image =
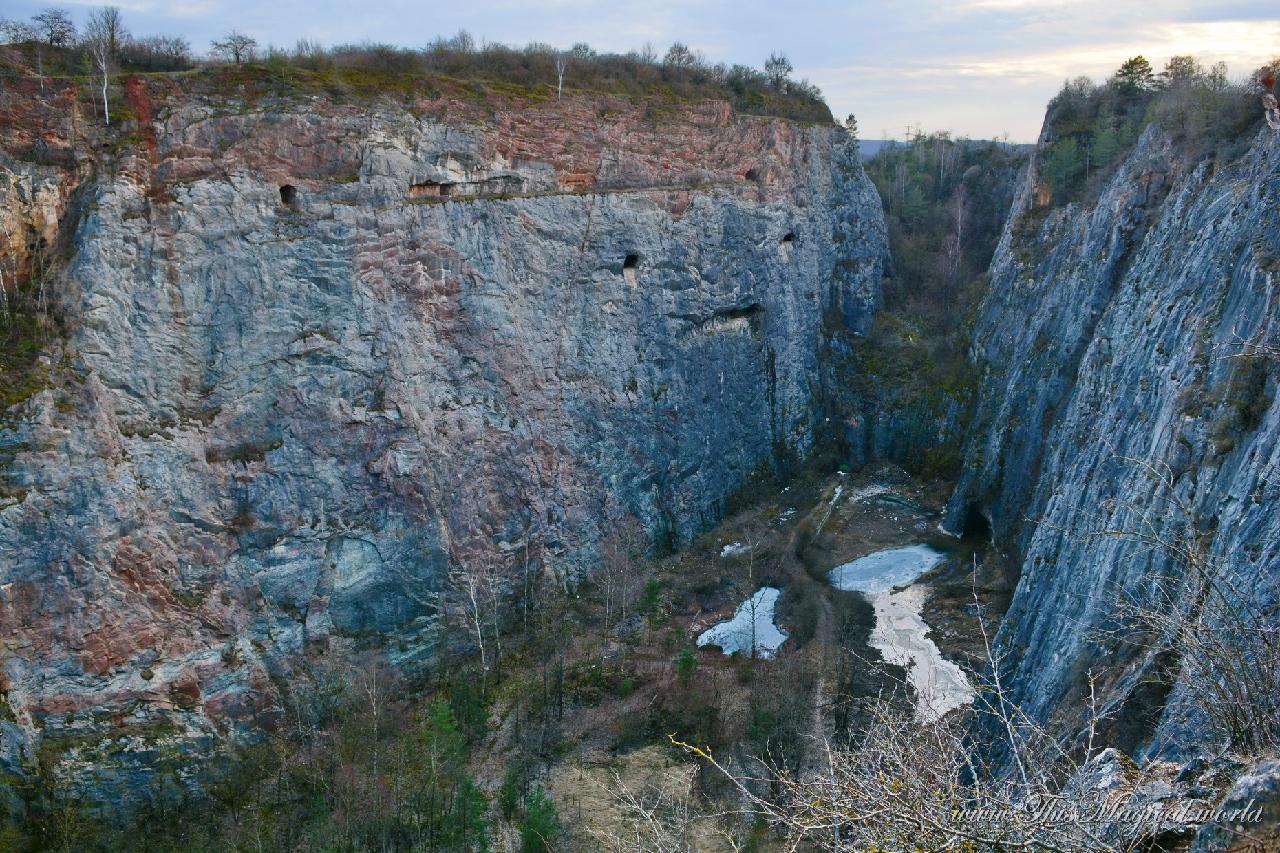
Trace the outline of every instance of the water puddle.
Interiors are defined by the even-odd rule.
[[[789,635],[774,623],[774,613],[780,590],[773,587],[763,587],[739,606],[732,619],[716,624],[699,635],[696,642],[698,646],[717,645],[728,655],[735,653],[751,654],[754,647],[754,657],[767,658],[772,656]]]
[[[838,589],[862,592],[874,607],[876,620],[870,641],[888,663],[902,666],[916,695],[918,715],[925,719],[939,719],[950,711],[971,703],[974,693],[963,671],[954,663],[943,658],[937,646],[927,635],[929,628],[920,614],[928,592],[926,586],[911,582],[944,560],[945,554],[926,545],[914,545],[875,552],[838,566],[828,573],[828,581]],[[912,584],[894,593],[894,588]]]

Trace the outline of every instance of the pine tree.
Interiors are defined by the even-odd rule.
[[[1156,79],[1151,65],[1145,57],[1139,55],[1125,61],[1120,67],[1112,78],[1112,82],[1115,87],[1126,93],[1145,92],[1152,91],[1155,87]]]
[[[1121,136],[1114,128],[1109,125],[1098,132],[1095,136],[1092,148],[1092,160],[1095,167],[1102,168],[1112,163],[1119,154],[1123,147]]]
[[[554,803],[541,789],[534,788],[525,799],[525,819],[521,829],[521,853],[545,853],[553,849],[553,843],[562,831],[559,815]]]
[[[1056,200],[1064,200],[1075,187],[1077,181],[1085,167],[1083,156],[1079,145],[1073,137],[1054,144],[1046,158],[1042,172],[1044,179],[1050,186]]]
[[[686,647],[676,656],[675,665],[677,679],[681,685],[687,686],[698,666],[698,660],[693,650]]]

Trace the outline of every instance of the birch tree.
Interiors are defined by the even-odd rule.
[[[86,31],[86,44],[96,72],[100,77],[102,103],[105,124],[110,125],[109,100],[109,83],[121,42],[127,37],[119,9],[113,6],[104,6],[91,13]]]
[[[563,53],[557,53],[555,57],[555,67],[557,78],[557,100],[561,99],[563,83],[568,64],[568,57]]]

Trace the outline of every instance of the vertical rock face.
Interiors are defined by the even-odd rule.
[[[759,465],[809,449],[824,321],[863,329],[875,305],[886,246],[878,199],[843,131],[733,115],[721,104],[695,105],[666,116],[622,98],[586,97],[517,108],[434,102],[344,107],[316,100],[262,105],[149,91],[135,82],[127,88],[138,127],[119,155],[102,154],[85,185],[68,266],[57,287],[68,339],[48,360],[50,386],[8,412],[0,428],[8,496],[0,505],[0,620],[6,636],[2,763],[18,771],[39,753],[65,763],[97,761],[95,773],[144,773],[160,740],[195,749],[271,722],[280,681],[314,648],[374,646],[405,667],[427,662],[440,641],[451,568],[511,577],[530,564],[564,579],[590,569],[602,531],[631,515],[657,540],[684,541],[714,520],[725,497]],[[54,123],[44,136],[69,146]]]
[[[1125,672],[1111,690],[1119,718],[1140,724],[1127,746],[1196,747],[1211,734],[1196,720],[1195,701],[1179,671],[1180,661],[1109,647],[1100,632],[1114,621],[1118,601],[1148,604],[1183,582],[1188,569],[1165,548],[1146,546],[1133,534],[1195,544],[1205,562],[1263,601],[1273,601],[1280,572],[1280,491],[1280,409],[1274,404],[1280,331],[1280,134],[1265,128],[1234,163],[1186,162],[1166,135],[1151,127],[1092,207],[1069,205],[1045,215],[1036,209],[1036,165],[1033,161],[992,268],[991,291],[975,334],[972,354],[984,375],[962,479],[948,509],[947,525],[956,533],[978,512],[990,518],[997,542],[1021,557],[1023,572],[1001,634],[1011,652],[1019,700],[1041,720],[1051,717],[1062,698],[1078,691],[1090,666],[1100,661]],[[1168,696],[1141,689],[1138,681],[1158,668],[1175,676]]]

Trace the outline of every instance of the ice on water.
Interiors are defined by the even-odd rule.
[[[935,566],[945,558],[945,553],[923,544],[877,551],[838,566],[828,572],[828,581],[838,589],[868,593],[885,592],[895,587],[909,583]]]
[[[697,646],[717,645],[727,654],[738,652],[751,655],[753,615],[755,627],[755,656],[762,658],[771,657],[789,635],[774,623],[775,607],[781,591],[773,587],[763,587],[738,607],[733,618],[715,625],[703,632],[697,639]]]

